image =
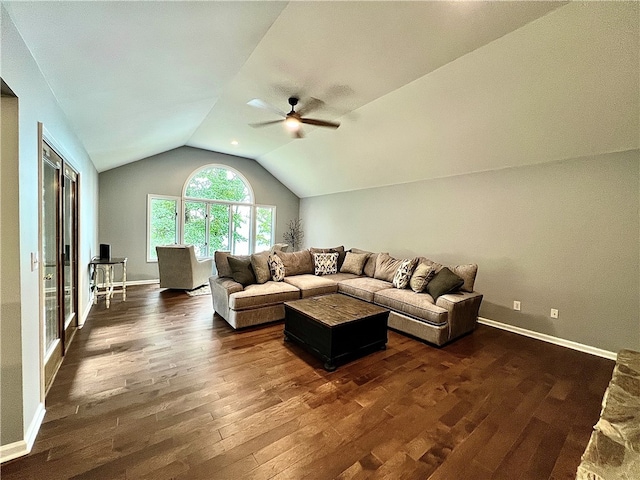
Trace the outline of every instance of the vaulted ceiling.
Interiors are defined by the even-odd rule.
[[[606,145],[593,145],[592,123],[583,117],[616,107],[637,84],[638,22],[635,1],[618,8],[560,2],[187,2],[3,2],[62,108],[99,172],[185,145],[255,159],[301,197],[553,160],[599,150],[634,148],[630,133],[638,124],[628,120]],[[256,97],[288,112],[287,97],[299,95],[302,104],[314,97],[325,103],[309,116],[341,122],[337,130],[306,126],[304,139],[293,139],[280,124],[255,129],[248,124],[278,119],[273,113],[246,105]],[[617,112],[627,118],[639,108],[633,99]],[[566,132],[566,122],[579,123]]]

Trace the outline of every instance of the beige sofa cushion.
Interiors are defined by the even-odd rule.
[[[365,250],[361,250],[353,247],[350,251],[354,253],[363,254],[368,254],[369,256],[364,266],[363,270],[363,274],[367,276],[372,278],[374,277],[377,258],[379,254],[371,252]]]
[[[374,303],[399,312],[434,325],[443,325],[447,323],[448,319],[448,313],[446,309],[436,306],[431,296],[425,293],[416,293],[408,289],[399,289],[393,288],[377,291],[374,296]]]
[[[331,280],[337,283],[342,281],[351,279],[356,278],[360,278],[360,276],[354,274],[341,272],[339,272],[335,274],[330,274],[323,277],[323,278]]]
[[[256,279],[257,283],[261,284],[271,280],[271,273],[268,260],[269,261],[270,251],[262,251],[264,252],[256,253],[251,255],[251,266]]]
[[[340,269],[340,272],[345,273],[351,273],[357,275],[362,275],[364,267],[370,255],[369,253],[364,253],[360,254],[352,252],[346,252],[345,259]]]
[[[328,276],[318,276],[310,274],[303,274],[289,277],[285,277],[284,282],[285,282],[299,289],[302,298],[331,293],[335,293],[339,290],[336,281],[328,278]]]
[[[448,266],[451,271],[463,279],[464,283],[460,289],[467,292],[473,292],[475,280],[478,269],[478,264],[460,264],[462,265]],[[439,263],[431,260],[425,257],[418,257],[420,263],[433,266],[435,269],[435,273],[438,273],[445,265]]]
[[[246,286],[243,291],[232,293],[229,298],[229,308],[233,310],[241,310],[263,306],[271,305],[300,298],[300,291],[295,287],[284,282],[279,282],[269,281],[263,284],[254,284]]]
[[[478,264],[467,264],[465,265],[458,265],[449,267],[451,271],[463,279],[464,283],[460,289],[467,292],[474,292],[474,284],[477,273],[478,268]]]
[[[214,254],[214,259],[216,267],[217,276],[221,278],[232,278],[233,274],[228,262],[228,257],[231,253],[227,251],[216,251]]]
[[[392,283],[368,277],[359,277],[338,282],[338,292],[341,293],[370,302],[373,302],[375,292],[385,289],[392,288]]]
[[[314,274],[314,263],[310,250],[301,250],[303,251],[291,252],[278,252],[277,254],[284,264],[285,270],[285,276],[290,276],[302,274]]]
[[[435,275],[435,266],[420,262],[414,271],[409,283],[410,288],[417,293],[424,292],[428,284]]]
[[[377,257],[375,270],[374,277],[376,279],[392,282],[396,272],[402,264],[403,260],[392,257],[386,253],[380,253]]]

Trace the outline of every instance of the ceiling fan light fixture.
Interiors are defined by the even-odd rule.
[[[296,118],[291,116],[286,118],[285,122],[284,122],[286,127],[289,131],[296,132],[300,129],[301,125],[301,122]]]

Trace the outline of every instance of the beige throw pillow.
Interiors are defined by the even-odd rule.
[[[379,254],[355,248],[353,248],[350,250],[352,253],[363,254],[368,254],[369,256],[363,268],[363,274],[370,278],[374,278],[377,259]]]
[[[351,273],[357,275],[362,275],[364,267],[370,255],[369,253],[360,253],[346,252],[345,259],[340,270],[341,273]]]
[[[263,284],[271,279],[271,274],[268,261],[270,253],[268,250],[263,252],[257,253],[251,255],[251,264],[256,280],[257,284]]]
[[[422,262],[417,265],[414,271],[409,283],[410,288],[416,293],[420,293],[425,291],[428,283],[434,277],[436,273],[436,267],[433,265],[428,265]]]

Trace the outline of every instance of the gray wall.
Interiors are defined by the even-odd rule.
[[[0,413],[0,444],[5,445],[22,439],[23,432],[22,415],[22,356],[20,322],[21,313],[20,296],[20,270],[19,255],[12,254],[19,251],[19,236],[15,234],[19,229],[18,144],[18,98],[2,97],[0,106],[1,122],[1,149],[0,178],[1,184],[0,217],[0,287],[0,350],[1,374],[0,405],[15,405],[13,409],[3,408]]]
[[[241,173],[247,180],[253,189],[256,203],[276,206],[276,240],[280,241],[289,221],[298,217],[299,199],[288,189],[254,160],[188,147],[182,147],[104,172],[99,175],[100,194],[99,207],[99,235],[100,243],[111,244],[112,256],[127,256],[127,278],[133,281],[158,279],[157,263],[147,263],[146,255],[147,194],[181,196],[186,179],[197,169],[208,164],[222,164],[233,168]]]
[[[25,44],[4,8],[0,6],[1,28],[0,75],[18,98],[18,156],[2,157],[3,192],[2,219],[2,257],[9,256],[15,260],[10,269],[2,272],[2,292],[9,288],[12,303],[19,297],[19,305],[12,304],[8,314],[2,305],[2,335],[4,343],[5,332],[12,332],[10,338],[20,343],[21,357],[16,365],[13,353],[10,360],[2,355],[3,400],[0,407],[3,419],[13,417],[12,425],[20,425],[20,432],[5,432],[4,421],[2,427],[2,456],[25,453],[30,443],[34,441],[44,412],[40,349],[40,315],[37,294],[41,278],[39,269],[31,270],[30,253],[38,251],[38,207],[41,197],[38,182],[39,153],[38,148],[38,121],[42,123],[53,145],[80,174],[79,289],[79,311],[81,319],[85,318],[91,306],[88,277],[88,262],[97,245],[97,194],[98,174],[82,144],[78,139]],[[22,377],[22,398],[5,399],[4,382],[9,376],[7,369]],[[4,182],[5,166],[17,182],[10,188],[19,193],[19,198],[9,203],[9,211],[4,208]],[[14,240],[5,243],[5,235]],[[5,212],[9,219],[5,225]]]
[[[444,263],[479,263],[476,289],[485,295],[479,315],[485,318],[614,352],[623,347],[640,349],[640,231],[639,218],[640,152],[635,150],[545,164],[487,172],[302,199],[299,217],[305,222],[306,245],[321,247],[340,244],[375,251],[387,251],[398,257],[425,256]],[[511,310],[514,299],[522,302],[521,312]],[[551,307],[559,309],[559,319],[549,317]]]

